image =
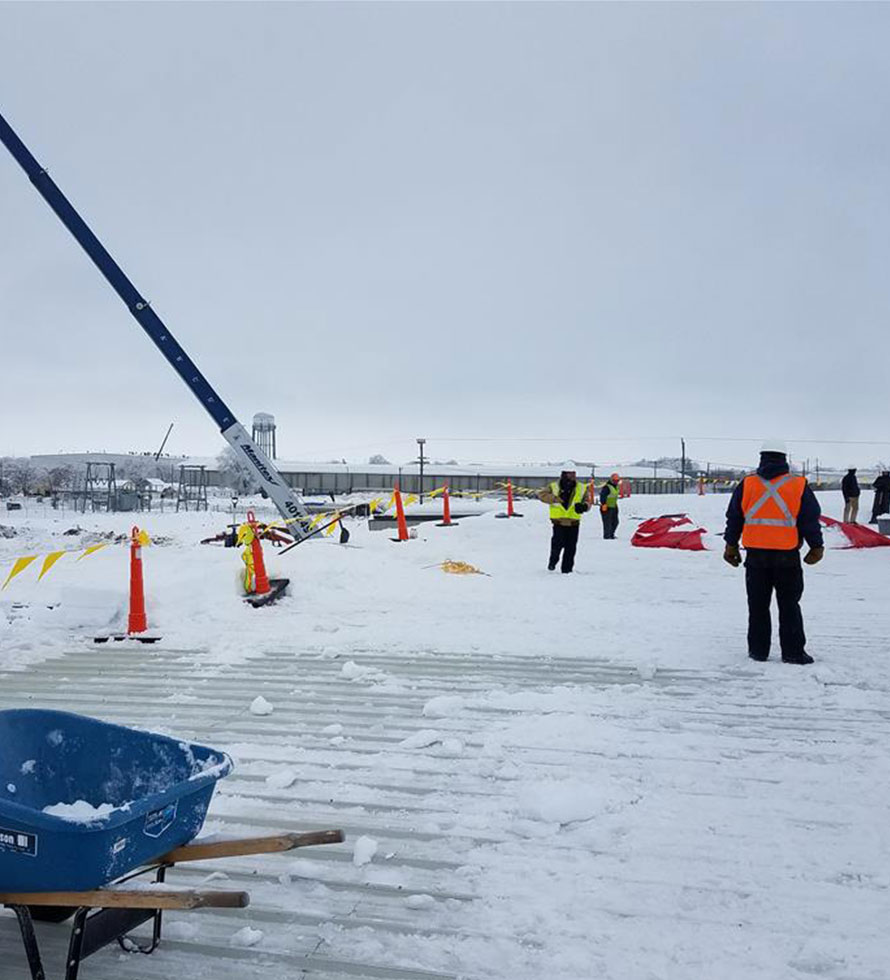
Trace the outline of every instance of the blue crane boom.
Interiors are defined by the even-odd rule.
[[[25,172],[36,189],[85,251],[157,347],[218,425],[223,436],[235,452],[237,459],[255,478],[264,493],[272,500],[283,517],[289,521],[292,532],[299,540],[308,535],[306,524],[296,519],[307,515],[307,510],[300,496],[289,487],[270,459],[260,449],[151,307],[150,303],[143,297],[31,152],[0,113],[0,140]]]

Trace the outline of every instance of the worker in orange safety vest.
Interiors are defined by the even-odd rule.
[[[726,513],[724,559],[735,568],[742,564],[739,542],[745,550],[746,586],[748,602],[748,655],[752,660],[765,661],[769,657],[771,641],[770,603],[775,590],[779,614],[779,637],[783,663],[808,664],[814,661],[805,650],[806,641],[800,604],[804,586],[800,554],[801,541],[805,539],[810,549],[802,561],[811,566],[822,559],[824,552],[819,503],[804,477],[791,475],[785,443],[771,440],[763,444],[758,471],[745,477],[736,487]]]

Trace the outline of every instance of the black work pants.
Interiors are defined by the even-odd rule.
[[[794,658],[805,652],[806,641],[800,604],[804,588],[803,572],[799,551],[771,551],[763,549],[749,549],[746,561],[746,583],[749,615],[748,628],[748,649],[751,656],[762,660],[769,656],[772,630],[770,608],[773,590],[776,594],[779,616],[779,635],[782,658]]]
[[[570,573],[573,569],[580,527],[580,521],[575,521],[570,525],[553,524],[549,565],[550,570],[555,568],[560,559],[560,554],[562,554],[561,572]]]
[[[603,525],[603,535],[604,539],[614,539],[619,521],[618,509],[617,508],[607,508],[604,512],[601,508],[601,513]]]

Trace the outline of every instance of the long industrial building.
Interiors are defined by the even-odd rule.
[[[433,489],[447,483],[452,491],[486,492],[498,489],[509,480],[517,487],[539,488],[559,477],[559,463],[554,466],[465,464],[461,465],[427,462],[424,467],[422,483],[419,463],[394,464],[301,462],[277,459],[275,464],[289,484],[306,495],[329,494],[348,494],[353,492],[390,490],[398,482],[403,491],[416,493]],[[599,484],[615,471],[629,481],[634,493],[678,493],[684,483],[677,471],[607,463],[593,465],[577,463],[579,478],[589,480],[592,475]],[[123,471],[137,461],[153,462],[153,456],[107,453],[70,453],[31,456],[34,466],[47,469],[61,466],[84,467],[87,462],[111,462]],[[160,464],[171,471],[171,477],[182,466],[204,466],[209,486],[222,485],[220,460],[215,457],[163,457]],[[694,483],[694,477],[686,476],[687,487]]]

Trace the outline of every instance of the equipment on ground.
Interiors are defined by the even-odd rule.
[[[276,834],[270,837],[193,841],[200,830],[217,780],[232,771],[229,756],[210,748],[57,710],[16,709],[0,712],[0,904],[10,908],[17,917],[32,980],[46,980],[34,921],[62,922],[74,915],[64,980],[76,980],[82,961],[114,941],[124,949],[151,953],[161,940],[163,909],[242,908],[249,904],[248,892],[175,887],[165,882],[166,873],[174,864],[219,858],[288,851],[298,847],[342,842],[342,830]],[[150,942],[141,945],[128,937],[128,932],[149,921],[153,927]],[[145,874],[154,875],[153,883],[128,883]]]
[[[290,488],[267,455],[262,451],[202,374],[143,296],[138,291],[45,170],[38,162],[1,114],[0,116],[0,140],[23,169],[37,190],[89,256],[141,326],[220,428],[221,434],[232,448],[238,461],[253,475],[263,495],[269,497],[292,528],[295,537],[302,540],[309,531],[302,519],[308,512],[300,496]]]

